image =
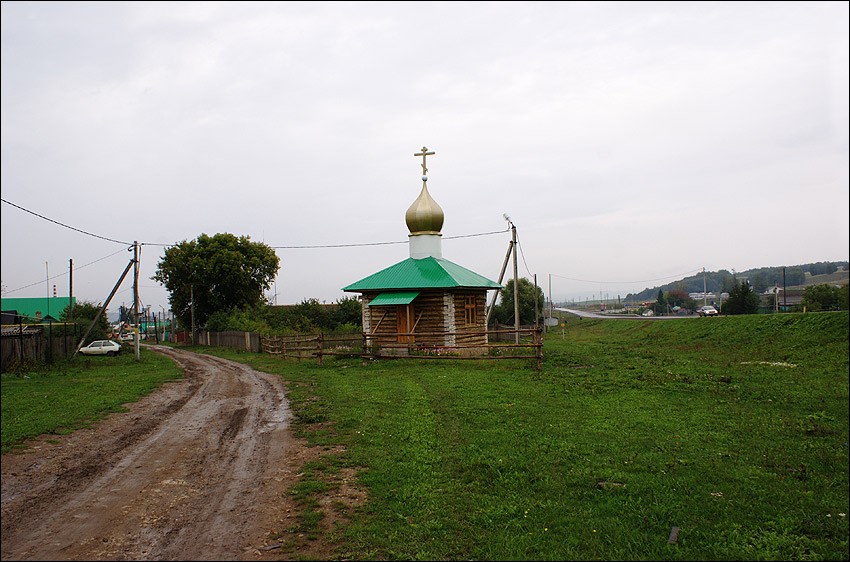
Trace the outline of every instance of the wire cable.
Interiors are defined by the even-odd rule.
[[[325,245],[310,245],[288,246],[269,246],[273,249],[307,249],[330,248],[373,246],[400,244],[405,244],[410,241],[403,241],[380,242],[370,243],[333,244]],[[509,228],[505,230],[495,231],[463,235],[449,236],[443,238],[447,240],[490,235],[509,232]]]
[[[91,233],[65,224],[49,218],[29,210],[10,202],[5,199],[0,198],[2,202],[10,205],[40,218],[61,226],[93,237],[112,242],[129,245],[132,243],[117,240]]]
[[[57,274],[44,280],[40,280],[36,282],[18,288],[5,291],[5,294],[13,293],[24,289],[38,285],[44,282],[66,276],[70,273],[70,269],[62,273]],[[123,249],[83,265],[77,267],[74,269],[79,270],[109,258],[124,251]]]
[[[357,247],[403,244],[409,241],[401,241],[341,244],[315,245],[269,246],[273,249],[311,249]],[[0,197],[2,202],[50,222],[86,235],[112,242],[132,246],[133,243],[118,240],[102,236],[79,229],[41,215]],[[555,274],[550,275],[563,279],[580,282],[604,284],[622,284],[654,282],[683,276],[701,271],[696,269],[681,274],[653,279],[629,281],[599,281],[574,278]],[[484,236],[509,232],[509,227],[503,230],[445,237],[446,240]],[[533,276],[527,263],[522,246],[517,236],[517,241],[525,268],[529,275]],[[42,281],[38,281],[28,285],[7,291],[7,294],[38,285]],[[143,243],[138,246],[145,245],[167,247],[175,246],[176,244]],[[80,267],[80,269],[119,253],[116,252],[105,257]],[[47,279],[47,281],[63,276],[68,272]],[[138,255],[141,256],[141,247]]]
[[[534,274],[532,274],[527,264],[522,247],[522,246],[519,240],[519,236],[517,234],[517,246],[519,247],[521,256],[527,272],[528,272],[529,276],[534,277]]]
[[[400,244],[408,243],[408,240],[402,241],[367,243],[317,245],[283,246],[269,246],[273,249],[301,249],[355,247]],[[61,226],[90,236],[109,241],[128,245],[132,247],[132,243],[120,241],[88,232],[65,224],[34,212],[13,203],[5,199],[0,199],[3,202],[40,218]],[[444,239],[456,239],[497,234],[510,231],[507,228],[506,230],[444,237]],[[142,242],[139,246],[147,245],[151,246],[170,247],[178,244],[172,244],[154,243]]]

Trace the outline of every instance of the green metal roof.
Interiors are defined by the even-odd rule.
[[[420,292],[418,291],[402,291],[398,292],[393,292],[381,293],[369,302],[368,306],[404,305],[408,304],[418,296]]]
[[[377,290],[432,289],[461,287],[472,288],[501,289],[501,285],[443,258],[428,257],[420,259],[409,258],[347,286],[342,288],[343,291],[356,292]]]
[[[36,313],[40,313],[40,317],[44,318],[49,315],[57,320],[72,301],[76,306],[77,297],[33,297],[29,298],[19,297],[10,298],[4,296],[0,302],[3,311],[16,310],[18,314],[24,317],[23,322],[36,322]]]

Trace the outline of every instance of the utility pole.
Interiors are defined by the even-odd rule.
[[[139,324],[139,312],[138,308],[139,302],[138,287],[139,267],[138,246],[138,242],[134,241],[133,245],[134,251],[134,281],[133,285],[134,301],[134,315],[135,327],[134,334],[135,356],[135,361],[140,361],[140,347]]]
[[[128,264],[110,293],[98,311],[94,319],[90,324],[86,332],[80,340],[75,351],[74,356],[75,357],[85,342],[89,334],[108,306],[118,288],[121,284],[135,261],[131,260]]]
[[[69,273],[70,271],[69,278],[69,317],[72,317],[73,313],[73,259],[69,259]]]
[[[785,276],[785,267],[783,267],[783,310],[787,312],[787,294]]]
[[[706,278],[705,267],[703,267],[704,288],[703,295],[704,293],[704,305],[707,305],[707,289]]]
[[[535,330],[539,322],[538,303],[537,295],[538,287],[537,282],[537,278],[536,274],[533,275],[534,285],[535,289],[534,290],[535,315]]]
[[[190,295],[191,303],[190,301],[191,308],[190,312],[191,320],[191,341],[192,345],[195,345],[195,302],[194,298],[193,285],[190,285]]]
[[[47,301],[47,316],[51,315],[50,314],[50,297],[49,274],[49,270],[48,263],[46,260],[45,264],[46,272],[46,285],[47,293],[46,291]]]
[[[518,275],[517,250],[516,229],[515,225],[511,221],[512,241],[512,248],[514,283],[514,297],[515,325],[515,343],[519,345],[520,335],[519,337],[520,323],[519,301],[518,294]]]
[[[508,247],[503,263],[498,280],[498,283],[501,285],[513,247],[512,243],[509,243]],[[498,295],[498,291],[494,291],[493,299],[487,310],[485,318],[485,328],[489,325],[489,321]]]

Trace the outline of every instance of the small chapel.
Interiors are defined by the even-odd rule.
[[[422,157],[422,187],[418,197],[406,211],[405,219],[409,234],[409,253],[410,257],[342,288],[343,291],[361,293],[363,335],[369,344],[385,348],[408,349],[415,348],[454,350],[461,355],[472,355],[486,352],[487,339],[485,318],[488,291],[502,289],[501,285],[444,258],[441,249],[441,231],[444,220],[443,210],[430,195],[427,185],[428,177],[426,158],[436,153],[424,147],[413,156]]]

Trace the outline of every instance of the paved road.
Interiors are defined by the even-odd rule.
[[[554,311],[565,312],[584,318],[614,319],[637,320],[671,320],[676,319],[699,318],[697,314],[683,315],[649,316],[646,317],[634,315],[616,314],[596,312],[574,309],[554,307]]]

